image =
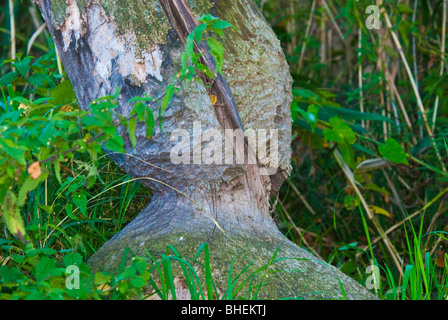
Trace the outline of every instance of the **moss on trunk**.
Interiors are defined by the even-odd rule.
[[[160,130],[157,121],[153,137],[148,141],[142,122],[136,130],[137,146],[133,149],[127,133],[123,133],[127,155],[111,155],[123,170],[154,190],[155,196],[150,205],[132,222],[108,242],[92,258],[91,263],[94,268],[107,267],[112,270],[118,266],[124,248],[131,247],[136,253],[143,254],[146,248],[155,255],[165,251],[167,243],[173,245],[187,257],[191,258],[201,243],[209,243],[215,280],[225,291],[228,265],[235,257],[235,270],[240,271],[248,264],[255,260],[252,270],[269,262],[283,238],[266,209],[258,204],[269,199],[256,199],[244,181],[246,168],[242,165],[228,164],[200,165],[174,164],[169,155],[176,142],[170,140],[170,134],[182,128],[192,134],[194,122],[201,121],[203,130],[220,129],[207,92],[197,86],[184,86],[182,92],[174,96],[164,115],[164,131]],[[115,93],[117,85],[121,90],[118,111],[127,118],[132,108],[129,98],[146,94],[155,97],[161,96],[169,82],[180,68],[180,57],[185,48],[160,12],[156,0],[102,0],[64,1],[38,0],[39,7],[58,48],[66,71],[72,83],[81,107],[87,109],[91,100]],[[275,190],[291,170],[290,161],[291,121],[290,110],[292,81],[287,63],[278,40],[252,0],[186,0],[196,16],[209,12],[230,22],[240,29],[242,33],[226,32],[222,42],[226,50],[223,71],[233,95],[245,129],[278,129],[279,142],[279,170],[284,178],[266,184],[266,190]],[[326,265],[289,241],[284,241],[278,257],[288,258],[275,263],[271,268],[286,269],[291,271],[269,275],[270,281],[263,288],[261,297],[274,298],[305,295],[312,298],[341,297],[340,278],[349,298],[373,298],[366,289],[334,268]],[[181,191],[189,200],[173,192],[167,185]],[[164,184],[156,183],[153,179],[161,180]]]

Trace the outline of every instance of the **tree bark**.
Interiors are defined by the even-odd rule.
[[[136,131],[137,146],[133,149],[126,132],[120,131],[125,141],[126,155],[110,154],[111,158],[126,172],[154,191],[154,198],[140,215],[109,241],[91,258],[90,263],[94,269],[104,268],[115,270],[120,262],[125,248],[130,247],[134,253],[145,255],[147,250],[156,256],[166,250],[166,245],[171,244],[187,257],[193,257],[200,244],[209,243],[214,280],[223,292],[228,280],[228,265],[235,259],[234,269],[239,271],[253,261],[252,271],[268,263],[279,246],[277,258],[285,257],[269,267],[273,270],[295,270],[270,275],[268,284],[262,287],[259,298],[274,298],[302,295],[307,298],[341,298],[340,278],[348,298],[366,299],[374,298],[366,289],[331,266],[327,265],[285,238],[278,229],[269,213],[269,194],[275,194],[290,171],[291,112],[291,79],[288,66],[278,40],[252,0],[184,0],[195,18],[208,13],[230,22],[242,32],[228,31],[221,41],[225,48],[224,76],[230,88],[244,129],[274,129],[278,131],[279,165],[277,173],[262,179],[263,198],[252,187],[251,178],[245,165],[212,164],[173,164],[169,154],[178,141],[171,141],[170,135],[180,129],[185,129],[193,136],[194,121],[200,121],[203,131],[211,129],[222,131],[206,89],[199,84],[183,85],[181,92],[175,95],[164,114],[163,131],[159,130],[157,122],[153,138],[146,140],[144,124],[139,124]],[[82,108],[88,109],[90,101],[102,96],[112,94],[117,86],[121,89],[118,112],[128,117],[132,107],[128,102],[130,98],[147,94],[153,97],[160,96],[180,68],[180,59],[184,46],[176,30],[172,28],[158,0],[69,0],[65,1],[37,0],[38,5],[52,35]],[[194,138],[189,144],[192,151],[195,147]],[[208,144],[203,143],[198,146],[204,150]]]

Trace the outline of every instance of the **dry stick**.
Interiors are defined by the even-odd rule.
[[[299,61],[298,71],[299,75],[302,68],[303,61],[305,53],[307,41],[306,40],[309,36],[310,31],[313,18],[314,14],[315,7],[316,3],[316,0],[313,0],[312,4],[311,9],[310,15],[307,24],[307,26],[304,39],[302,46]]]
[[[398,206],[404,217],[406,217],[406,212],[401,201],[397,190],[395,186],[392,182],[384,169],[381,169],[382,172],[391,190],[397,206]]]
[[[382,58],[381,59],[384,49],[382,44],[383,42],[380,34],[379,38],[378,57],[377,68],[383,70],[385,69],[385,64]],[[381,90],[380,93],[380,101],[382,106],[382,110],[381,111],[383,116],[387,116],[385,114],[385,102],[383,90]],[[386,122],[382,122],[383,128],[383,132],[384,140],[387,140],[388,133],[387,132],[387,126]],[[381,88],[385,85],[383,85],[383,81],[382,79],[380,80]]]
[[[443,209],[441,209],[444,203],[444,201],[443,200],[440,204],[438,209],[436,213],[431,220],[430,224],[427,230],[426,234],[428,234],[433,231],[432,230],[436,221],[448,208],[446,207]],[[431,257],[435,252],[442,241],[445,240],[444,237],[438,237],[438,238],[430,252]],[[426,252],[426,248],[429,243],[428,242],[425,246],[425,250]]]
[[[27,46],[27,55],[29,55],[30,51],[32,47],[32,46],[39,35],[44,31],[46,27],[46,23],[43,23],[33,34],[30,39]]]
[[[424,123],[434,149],[443,171],[448,172],[443,162],[442,158],[438,149],[435,143],[434,136],[428,122],[423,104],[411,70],[405,56],[404,51],[401,45],[397,35],[392,29],[392,25],[388,15],[384,8],[382,8],[382,12],[385,18],[387,26],[391,34],[393,40],[399,52],[402,61],[404,65],[413,89],[417,101],[417,105],[420,110]],[[378,7],[382,5],[382,0],[377,0]]]
[[[38,19],[38,15],[36,13],[36,8],[34,3],[33,6],[29,8],[29,11],[30,15],[32,18],[33,23],[36,29],[38,29],[41,24],[43,23],[42,21]],[[44,32],[45,36],[47,39],[48,40],[50,36],[49,37],[49,33],[47,29],[45,29]]]
[[[439,199],[448,192],[448,188],[446,188],[446,189],[442,191],[434,198],[427,204],[421,209],[415,212],[404,219],[387,230],[384,234],[387,235],[389,234],[407,221],[422,213],[423,212]],[[372,244],[375,244],[381,240],[383,240],[382,239],[381,235],[372,241]],[[365,245],[362,249],[363,251],[367,249],[369,247]],[[363,252],[359,252],[356,256],[360,256]]]
[[[391,75],[387,68],[386,69],[386,79],[389,83],[394,94],[397,100],[405,122],[405,123],[409,130],[412,130],[412,125],[410,121],[409,117],[407,113],[403,102],[396,87]],[[417,141],[413,142],[416,143],[416,142]]]
[[[381,238],[385,244],[401,275],[403,276],[402,266],[403,262],[397,251],[385,233],[383,229],[379,223],[377,219],[372,213],[366,201],[362,195],[355,182],[353,178],[353,174],[344,161],[342,157],[337,149],[335,149],[334,154],[337,161],[359,198],[362,205],[366,211],[368,217],[372,222],[379,233]]]
[[[282,209],[282,210],[287,217],[294,229],[298,234],[301,240],[302,240],[306,247],[307,247],[312,251],[314,255],[323,261],[325,260],[314,250],[314,249],[307,241],[304,236],[304,233],[307,231],[300,228],[295,224],[281,200],[277,198],[278,202],[280,205]]]
[[[326,23],[324,15],[320,20],[320,53],[319,51],[320,57],[320,62],[323,64],[327,63],[326,62],[326,39],[327,41],[326,34],[327,36],[326,29]]]
[[[290,184],[295,193],[297,194],[306,207],[311,213],[312,215],[316,215],[316,213],[313,209],[309,204],[306,199],[299,190],[294,184],[293,182],[290,182]]]
[[[443,15],[442,34],[441,55],[441,63],[440,74],[438,75],[442,76],[443,74],[445,62],[445,45],[446,31],[447,9],[447,0],[443,0]],[[436,122],[439,103],[439,97],[437,94],[436,97],[433,116],[432,123],[432,129],[434,132]]]
[[[414,34],[412,36],[412,46],[413,62],[413,66],[417,89],[419,89],[418,71],[417,64],[416,42],[416,38]],[[414,25],[416,20],[417,14],[418,0],[414,0],[414,5],[412,19],[412,24]],[[422,140],[423,136],[423,128],[420,121],[421,121],[421,116],[418,112],[417,115],[419,122],[419,131],[420,137]]]
[[[363,81],[362,77],[363,73],[362,66],[361,54],[362,44],[362,29],[360,26],[358,29],[358,64],[359,62],[358,71],[358,81],[360,92],[360,110],[363,114],[364,112],[363,97]],[[362,120],[361,124],[365,129],[365,122],[366,121]]]
[[[62,78],[60,79],[64,80],[63,74],[63,70],[61,60],[59,53],[59,52],[56,46],[53,48],[55,48],[56,56],[57,61],[58,71]]]
[[[288,33],[291,34],[290,41],[288,44],[288,53],[292,56],[294,55],[294,51],[296,48],[296,41],[295,32],[296,34],[295,25],[295,20],[294,18],[295,14],[295,10],[294,1],[290,1],[290,7],[289,7],[291,18],[287,25],[288,27]]]
[[[11,44],[11,59],[15,59],[16,55],[16,50],[15,31],[14,11],[14,7],[13,0],[9,0],[10,18]]]
[[[327,4],[325,0],[321,0],[322,3],[331,21],[334,28],[338,34],[344,44],[346,42],[342,33],[339,27],[336,23],[332,13],[331,13],[330,9]]]

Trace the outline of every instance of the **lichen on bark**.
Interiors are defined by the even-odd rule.
[[[158,1],[156,0],[137,1],[131,0],[71,0],[67,1],[63,0],[52,1],[51,7],[52,17],[56,27],[59,28],[63,25],[68,15],[68,7],[72,4],[78,7],[83,20],[84,20],[87,7],[96,4],[102,5],[108,17],[116,22],[118,26],[117,31],[123,35],[129,30],[134,30],[136,37],[136,44],[140,50],[144,50],[156,44],[165,44],[170,25],[162,10]],[[206,0],[186,0],[191,7],[193,14],[198,18],[204,14],[207,14],[213,6],[213,2]]]

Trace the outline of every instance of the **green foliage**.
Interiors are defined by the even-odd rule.
[[[406,154],[401,146],[395,139],[391,138],[389,138],[385,143],[385,145],[381,146],[378,148],[381,155],[385,158],[395,163],[408,165],[410,163],[408,163]]]
[[[339,0],[322,2],[258,1],[265,16],[282,42],[294,82],[291,110],[294,122],[293,161],[294,170],[288,183],[281,190],[277,207],[281,229],[286,232],[291,240],[308,247],[361,283],[367,283],[366,267],[373,263],[381,268],[381,288],[375,291],[383,299],[447,299],[448,249],[445,196],[448,174],[444,171],[448,152],[444,147],[448,121],[448,84],[445,67],[440,73],[440,63],[446,60],[446,53],[441,51],[443,1],[385,1],[383,8],[390,18],[418,87],[428,124],[422,117],[414,90],[389,30],[382,28],[382,34],[366,28],[365,8],[373,2],[369,0]],[[182,258],[173,247],[161,257],[137,257],[117,274],[102,272],[92,274],[85,263],[89,256],[136,215],[151,196],[151,192],[121,172],[103,156],[103,147],[114,152],[124,152],[124,136],[117,135],[116,126],[123,125],[134,148],[137,142],[134,131],[144,121],[148,140],[153,135],[157,119],[162,129],[163,116],[181,81],[199,81],[198,71],[212,78],[222,71],[224,49],[218,42],[225,29],[236,27],[209,14],[200,18],[201,23],[188,38],[186,50],[181,59],[182,67],[162,97],[135,97],[129,102],[135,104],[128,120],[115,113],[118,93],[92,102],[92,112],[80,111],[70,82],[58,67],[51,37],[42,33],[32,45],[30,55],[17,54],[16,59],[10,60],[9,11],[4,4],[0,15],[2,39],[0,46],[0,198],[2,222],[20,241],[8,235],[0,240],[0,299],[121,299],[148,296],[143,283],[149,284],[154,294],[165,300],[173,295],[173,265],[181,268],[193,299],[204,299],[216,294],[209,264],[205,262],[208,248],[202,245],[198,251],[207,281],[200,286],[192,267],[193,259]],[[220,298],[254,297],[241,291],[244,285],[252,283],[253,277],[233,268],[233,260],[229,268],[227,292]],[[35,29],[29,21],[28,6],[21,3],[16,20],[20,26],[16,31],[17,49],[24,52]],[[80,266],[82,284],[80,291],[67,290],[65,268],[70,265]],[[207,44],[217,66],[213,72],[203,65],[193,47],[202,42]],[[386,236],[404,260],[403,268],[396,265],[379,229],[391,230]],[[373,217],[358,211],[363,200],[370,206]],[[346,166],[336,158],[338,149]],[[432,136],[427,131],[427,127],[434,128]],[[261,268],[257,273],[263,275],[267,269]],[[379,208],[390,215],[379,214]],[[354,191],[352,180],[360,193]]]
[[[447,152],[443,146],[448,130],[448,102],[446,74],[446,52],[442,51],[442,38],[447,36],[441,27],[445,8],[442,1],[383,1],[380,30],[368,29],[366,7],[375,3],[367,0],[349,0],[294,2],[281,1],[257,1],[282,43],[293,76],[293,102],[291,106],[293,124],[293,172],[288,184],[283,186],[279,196],[285,207],[281,209],[283,232],[300,225],[301,231],[289,234],[291,240],[304,245],[361,282],[366,283],[366,268],[374,259],[381,270],[382,287],[374,292],[384,299],[446,299],[447,269],[443,259],[448,247],[445,237],[440,232],[448,232],[444,214],[446,210]],[[412,247],[413,255],[422,257],[418,263],[412,261],[406,241],[419,236],[400,226],[406,222],[407,210],[412,223],[422,224],[426,230],[437,232]],[[391,33],[395,33],[405,56],[403,60]],[[393,248],[404,261],[404,266],[399,265],[394,258]],[[411,82],[406,63],[417,83],[417,93]],[[426,123],[418,104],[418,97],[421,98],[426,118]],[[387,28],[384,12],[391,19],[392,29]],[[365,213],[361,217],[358,213],[360,204]],[[329,222],[328,215],[333,212],[333,222]],[[424,272],[430,281],[422,281]],[[403,290],[403,281],[408,281],[408,286]],[[425,216],[417,213],[427,210]],[[365,212],[368,207],[371,215]]]

